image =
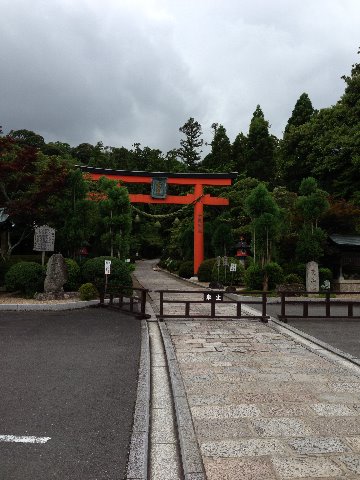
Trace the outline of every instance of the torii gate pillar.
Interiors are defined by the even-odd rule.
[[[93,180],[98,180],[103,176],[113,180],[125,183],[137,183],[152,184],[162,179],[167,185],[171,184],[193,186],[195,191],[186,195],[167,195],[167,193],[160,197],[146,194],[129,194],[130,203],[171,204],[177,204],[181,205],[194,204],[194,274],[196,275],[200,265],[204,259],[204,205],[223,206],[229,205],[229,200],[225,198],[215,197],[208,194],[204,195],[203,190],[203,186],[228,186],[232,184],[232,180],[236,178],[237,172],[227,173],[182,173],[148,172],[130,171],[106,169],[93,167],[81,166],[79,168]]]
[[[199,267],[204,259],[204,235],[203,204],[202,198],[203,192],[203,186],[200,184],[196,184],[194,190],[194,196],[197,198],[202,197],[194,204],[194,273],[197,274]]]

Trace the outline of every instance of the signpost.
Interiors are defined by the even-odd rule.
[[[48,225],[44,225],[35,228],[34,239],[34,244],[33,251],[42,251],[42,265],[44,265],[45,256],[45,252],[54,251],[55,239],[55,229],[48,226]]]
[[[111,260],[105,260],[105,265],[104,263],[105,271],[105,290],[104,295],[105,295],[107,291],[108,279],[108,275],[112,274],[111,273]]]

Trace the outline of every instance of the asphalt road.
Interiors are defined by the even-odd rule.
[[[324,312],[324,307],[311,307],[311,313],[320,317],[316,319],[310,318],[305,319],[301,318],[292,319],[288,319],[288,324],[293,326],[301,331],[329,344],[332,346],[357,357],[360,358],[360,320],[340,319],[335,317],[331,318],[321,317]],[[268,314],[276,318],[280,311],[280,305],[269,304],[267,309]],[[291,315],[301,314],[302,310],[299,306],[289,306],[286,311]],[[346,314],[346,308],[343,308],[341,313]],[[359,315],[358,309],[354,310],[354,314]]]
[[[138,366],[140,347],[140,322],[128,316],[104,309],[88,309],[68,312],[0,312],[0,480],[43,480],[53,479],[100,480],[124,478],[136,395]],[[46,443],[12,443],[1,441],[4,435],[19,436],[51,437]]]

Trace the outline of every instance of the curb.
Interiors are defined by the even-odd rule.
[[[84,308],[98,304],[100,300],[92,300],[88,301],[81,301],[65,303],[51,304],[25,304],[0,304],[0,311],[52,311],[71,310]]]
[[[206,480],[202,459],[196,436],[181,374],[173,345],[171,340],[170,335],[164,322],[158,322],[162,337],[166,355],[172,389],[179,441],[182,464],[185,480]]]
[[[141,348],[139,368],[137,394],[134,415],[132,434],[130,444],[128,463],[127,468],[126,479],[131,480],[147,480],[148,474],[149,429],[150,401],[150,353],[148,328],[146,320],[141,320]]]

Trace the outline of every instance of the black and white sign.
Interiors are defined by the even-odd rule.
[[[105,260],[105,275],[110,275],[111,271],[111,260]]]
[[[39,227],[35,228],[34,241],[34,246],[33,250],[38,251],[45,252],[54,251],[55,237],[55,230],[47,225],[44,225]]]
[[[214,293],[212,292],[210,293],[204,293],[204,301],[209,302],[222,302],[223,300],[223,293],[221,292]]]
[[[237,265],[235,263],[231,263],[230,266],[230,272],[236,272]]]

